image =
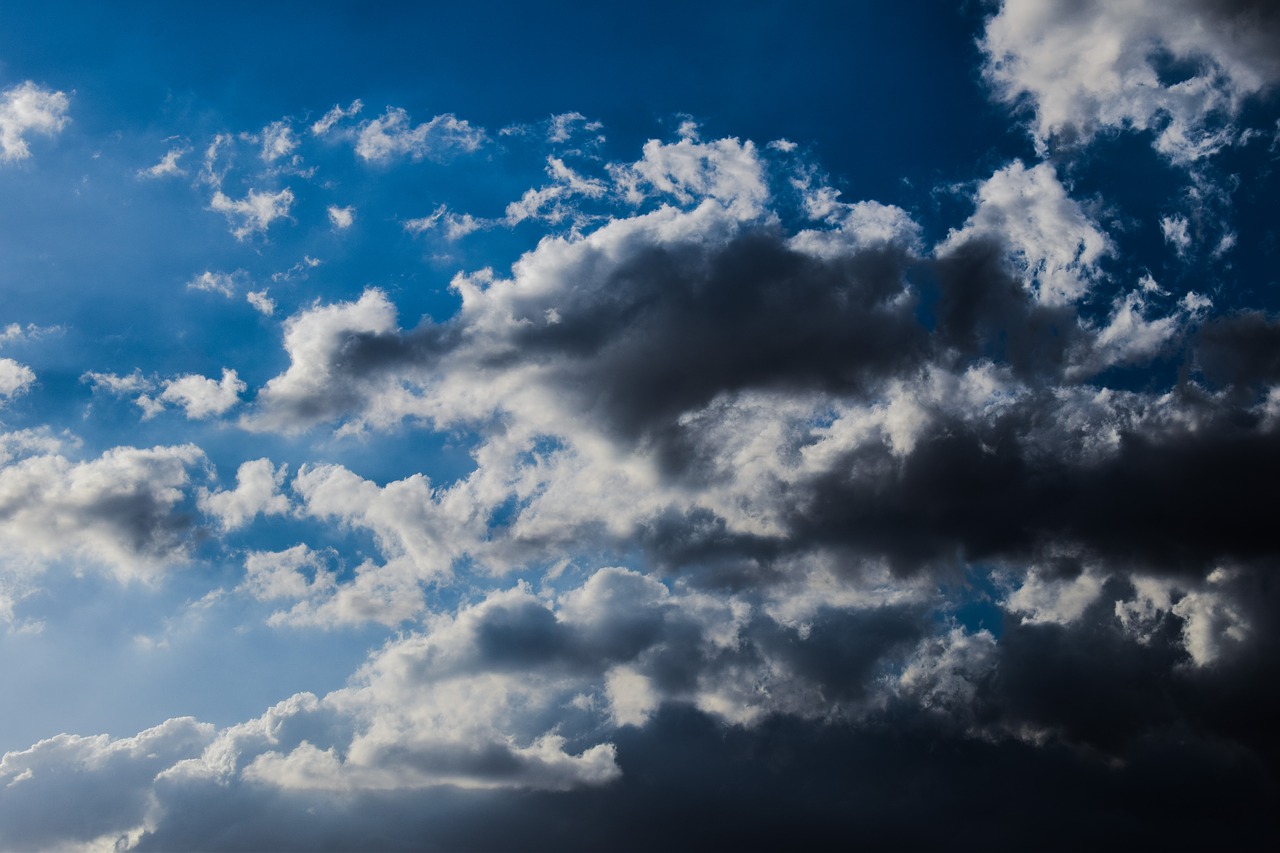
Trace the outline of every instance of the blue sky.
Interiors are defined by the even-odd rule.
[[[1269,499],[1280,464],[1280,309],[1276,295],[1280,18],[1262,2],[982,3],[660,3],[629,10],[574,4],[230,4],[178,11],[164,4],[0,4],[0,716],[0,849],[624,848],[862,844],[934,848],[975,830],[998,847],[1027,848],[1072,815],[1063,846],[1171,838],[1209,845],[1229,819],[1245,848],[1275,829],[1260,806],[1275,795],[1276,554]],[[653,833],[692,822],[700,827],[672,840]]]

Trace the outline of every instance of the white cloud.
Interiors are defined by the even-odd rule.
[[[188,173],[178,165],[178,160],[191,149],[184,147],[177,147],[166,152],[158,162],[149,168],[139,170],[137,174],[139,178],[145,178],[156,179],[166,177],[184,176]]]
[[[567,202],[573,197],[580,196],[596,199],[603,197],[608,189],[605,183],[597,179],[582,177],[559,158],[549,157],[546,171],[553,180],[552,184],[541,188],[528,190],[521,199],[508,205],[505,212],[505,220],[508,225],[514,225],[527,219],[540,219],[554,224],[570,217],[581,221],[580,213]]]
[[[1175,214],[1160,218],[1160,225],[1165,241],[1171,245],[1180,257],[1185,256],[1191,245],[1190,224],[1185,216]]]
[[[1100,597],[1106,577],[1084,569],[1073,577],[1056,577],[1034,566],[1027,573],[1018,587],[1010,593],[1002,604],[1009,611],[1022,614],[1023,624],[1050,623],[1064,625],[1078,620],[1089,606]]]
[[[229,298],[234,297],[236,290],[235,275],[222,272],[204,271],[187,283],[187,289],[218,293]]]
[[[30,157],[30,151],[26,136],[33,133],[52,136],[61,131],[68,122],[67,113],[70,101],[65,93],[41,87],[29,81],[3,91],[0,95],[0,162],[14,162]]]
[[[996,172],[979,187],[975,199],[978,207],[961,229],[952,229],[947,238],[938,248],[939,254],[945,254],[973,240],[990,239],[1003,246],[1018,272],[1025,277],[1040,303],[1058,305],[1075,302],[1085,296],[1100,275],[1098,262],[1114,250],[1111,241],[1060,183],[1052,165],[1041,163],[1029,168],[1016,160]]]
[[[311,126],[311,132],[317,136],[326,135],[336,124],[344,119],[356,116],[363,110],[363,102],[359,99],[354,99],[346,108],[336,105],[332,108],[320,119]]]
[[[264,162],[271,163],[288,156],[297,148],[299,143],[290,124],[283,120],[278,120],[266,126],[261,133],[262,143],[260,156]]]
[[[104,735],[86,737],[64,734],[40,741],[28,749],[6,752],[0,761],[0,847],[9,850],[108,850],[129,849],[156,816],[151,784],[156,774],[178,761],[195,756],[214,738],[214,726],[181,716],[130,737],[114,738]],[[74,820],[68,820],[68,809],[74,809]]]
[[[404,231],[413,234],[421,234],[435,229],[442,224],[444,237],[451,242],[455,241],[477,231],[492,227],[493,221],[480,219],[468,214],[460,214],[450,211],[445,205],[441,205],[428,216],[406,220],[403,224]]]
[[[328,567],[333,558],[332,552],[315,551],[304,543],[282,551],[255,551],[248,554],[245,562],[246,576],[240,588],[260,601],[292,600],[299,601],[330,592],[336,584],[334,572]]]
[[[90,371],[82,375],[81,381],[90,383],[95,392],[104,392],[116,395],[122,395],[149,390],[154,387],[154,383],[142,375],[139,369],[135,369],[131,374],[123,376],[115,374]]]
[[[171,563],[186,559],[186,543],[181,535],[187,524],[174,512],[185,496],[189,468],[204,461],[204,454],[193,445],[147,448],[117,447],[88,462],[73,462],[58,454],[32,455],[0,468],[0,541],[8,564],[41,571],[51,561],[76,558],[107,568],[120,579],[153,577]]]
[[[189,419],[205,419],[224,414],[240,402],[239,394],[247,388],[246,384],[239,379],[235,370],[223,369],[221,381],[195,374],[186,375],[164,382],[164,391],[158,396],[159,401],[182,407]]]
[[[355,208],[351,206],[344,207],[332,206],[328,206],[327,211],[331,224],[335,230],[344,230],[351,227],[354,220]]]
[[[546,140],[554,144],[567,142],[575,135],[582,132],[593,133],[602,129],[603,125],[600,121],[588,121],[584,115],[575,111],[566,113],[554,115],[549,119]]]
[[[703,143],[697,140],[696,133],[682,125],[682,137],[676,144],[650,140],[644,145],[642,160],[628,165],[612,166],[610,170],[617,186],[628,200],[638,204],[653,193],[674,197],[680,204],[689,204],[700,198],[711,198],[721,202],[739,218],[750,219],[760,215],[768,195],[762,162],[753,142],[729,138]]]
[[[408,113],[404,109],[388,107],[383,116],[365,123],[360,130],[356,145],[356,154],[366,161],[384,162],[397,155],[406,155],[415,160],[440,157],[455,151],[466,153],[476,151],[486,140],[485,132],[451,114],[439,115],[424,123],[412,127]]]
[[[198,505],[202,511],[217,518],[223,529],[229,531],[239,529],[258,515],[283,515],[288,513],[291,507],[288,498],[280,492],[287,470],[286,465],[276,469],[267,458],[242,463],[237,472],[237,487],[233,490],[210,492],[204,488],[199,491]]]
[[[276,306],[274,300],[268,296],[268,291],[265,289],[261,291],[251,291],[246,294],[246,299],[253,308],[264,315],[269,316],[273,314]]]
[[[240,241],[255,233],[265,232],[272,222],[279,218],[287,217],[294,199],[292,191],[287,188],[274,193],[250,189],[245,198],[233,201],[220,190],[216,191],[210,205],[211,210],[224,213],[232,227],[232,233]]]
[[[1266,41],[1275,34],[1229,16],[1230,4],[1220,10],[1194,0],[1087,0],[1066,5],[1045,0],[1006,0],[988,22],[980,44],[988,59],[984,71],[998,98],[1012,104],[1026,103],[1034,109],[1033,134],[1042,151],[1053,140],[1086,142],[1102,130],[1155,130],[1155,148],[1176,163],[1192,163],[1233,142],[1237,134],[1233,122],[1246,98],[1264,91],[1280,79],[1280,67]],[[1193,71],[1185,79],[1175,80],[1160,72],[1166,59],[1188,64]]]
[[[48,335],[59,333],[63,331],[62,326],[39,326],[29,323],[25,326],[15,323],[11,323],[0,330],[0,346],[16,343],[21,344],[36,341]]]
[[[271,278],[273,282],[289,281],[297,278],[306,279],[310,270],[322,265],[323,261],[305,254],[302,259],[286,270],[272,273]]]
[[[0,405],[26,392],[36,380],[36,374],[27,366],[8,358],[0,358]]]

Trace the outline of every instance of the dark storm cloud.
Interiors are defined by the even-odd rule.
[[[1275,556],[1274,521],[1267,496],[1280,479],[1280,434],[1260,428],[1246,413],[1234,422],[1229,410],[1211,424],[1161,437],[1133,431],[1121,435],[1117,450],[1094,461],[1036,446],[1030,427],[1038,420],[1054,418],[1056,399],[1046,395],[991,423],[979,426],[953,421],[939,423],[900,461],[881,448],[860,449],[815,481],[792,521],[794,540],[848,544],[861,551],[887,556],[901,571],[938,561],[995,559],[1021,560],[1064,549],[1109,561],[1159,571],[1208,572],[1218,559]]]
[[[913,369],[924,357],[926,338],[902,278],[909,261],[903,252],[891,247],[823,260],[787,248],[781,235],[770,230],[746,233],[724,245],[690,244],[644,249],[607,272],[600,282],[568,282],[550,298],[513,298],[511,307],[516,320],[526,321],[511,338],[511,358],[546,362],[561,393],[578,398],[576,408],[602,419],[626,439],[652,434],[683,413],[702,408],[719,394],[754,389],[845,394],[868,390],[876,380]],[[555,310],[558,322],[544,322],[546,311]]]
[[[1280,383],[1280,321],[1257,311],[1247,311],[1213,318],[1205,323],[1197,334],[1193,349],[1194,363],[1201,373],[1216,386],[1236,386],[1247,391],[1256,391],[1260,385]]]
[[[608,787],[560,793],[485,792],[450,789],[304,797],[254,786],[165,780],[159,788],[160,820],[140,841],[138,850],[604,850],[953,849],[957,844],[988,849],[1266,849],[1280,826],[1271,806],[1280,789],[1257,761],[1190,732],[1161,734],[1134,744],[1121,763],[1105,764],[1070,748],[968,738],[932,718],[888,713],[878,723],[858,728],[816,725],[789,718],[774,718],[753,729],[726,727],[689,707],[667,707],[643,729],[624,728],[616,738],[623,777]]]

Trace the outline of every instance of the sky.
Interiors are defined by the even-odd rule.
[[[449,850],[1265,848],[1280,790],[1280,547],[1274,518],[1280,470],[1280,11],[1252,0],[1011,0],[957,3],[713,2],[681,3],[262,4],[0,4],[0,850]]]

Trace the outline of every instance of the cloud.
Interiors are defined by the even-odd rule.
[[[187,283],[188,289],[218,293],[229,298],[235,297],[236,289],[236,274],[230,274],[222,272],[204,271]]]
[[[1041,303],[1050,306],[1074,302],[1086,295],[1099,274],[1098,261],[1114,251],[1111,241],[1089,217],[1079,203],[1070,197],[1056,176],[1053,166],[1045,162],[1028,168],[1020,161],[1015,161],[996,172],[979,186],[976,196],[977,209],[963,227],[950,233],[938,250],[943,254],[979,239],[992,239],[1005,246],[1009,258]]]
[[[291,126],[287,121],[280,120],[271,123],[264,128],[261,134],[262,142],[261,159],[268,164],[289,156],[296,150],[299,144]]]
[[[73,845],[112,847],[134,843],[156,816],[150,785],[156,773],[203,748],[214,735],[214,726],[185,717],[172,719],[131,737],[61,735],[39,742],[28,749],[6,753],[0,762],[0,843],[8,849],[68,849]],[[69,820],[68,805],[75,816]]]
[[[355,208],[351,206],[343,207],[333,206],[329,206],[327,210],[330,221],[335,230],[344,230],[351,227],[354,221]]]
[[[24,393],[36,382],[36,374],[27,366],[8,358],[0,358],[0,402],[7,402]]]
[[[312,135],[324,136],[340,121],[358,115],[363,109],[363,102],[359,99],[355,99],[345,108],[337,104],[311,126]]]
[[[192,523],[180,510],[191,467],[204,462],[204,454],[192,444],[149,448],[116,447],[89,461],[75,462],[58,453],[41,453],[13,461],[0,468],[0,541],[6,550],[5,564],[26,572],[39,572],[52,563],[70,559],[102,567],[121,580],[152,578],[170,566],[187,558],[185,535]]]
[[[224,414],[240,402],[239,394],[247,387],[234,370],[224,368],[221,381],[194,374],[186,375],[164,382],[162,391],[156,400],[160,402],[182,407],[189,419],[200,420]]]
[[[29,158],[31,154],[26,137],[31,133],[54,136],[65,127],[68,121],[69,98],[65,93],[41,87],[30,80],[0,92],[0,161],[11,163]]]
[[[250,189],[244,199],[232,200],[220,190],[216,191],[210,203],[210,209],[225,214],[232,227],[231,233],[240,241],[256,233],[264,233],[273,221],[280,218],[287,218],[295,197],[290,189],[286,188],[274,193]]]
[[[185,176],[187,172],[178,165],[178,160],[191,150],[186,147],[176,147],[166,152],[158,162],[152,166],[138,171],[136,175],[140,178],[156,179],[167,177]]]
[[[277,470],[267,458],[242,463],[237,472],[237,484],[235,490],[210,492],[202,488],[198,502],[201,510],[217,518],[224,530],[235,530],[242,527],[258,515],[285,515],[291,510],[289,499],[279,492],[286,474],[286,466],[282,466]]]
[[[579,133],[593,133],[602,129],[603,125],[600,121],[590,121],[582,114],[575,111],[554,115],[549,119],[546,138],[549,143],[562,143],[567,142],[575,135]]]
[[[64,331],[62,326],[39,326],[35,324],[28,323],[25,327],[17,323],[11,323],[0,329],[0,346],[16,343],[21,344],[36,341],[46,336]]]
[[[1180,0],[1170,3],[1090,1],[1067,5],[1037,0],[1007,0],[988,21],[979,45],[986,56],[984,72],[998,99],[1013,105],[1026,105],[1033,114],[1030,130],[1042,151],[1051,143],[1086,143],[1102,131],[1154,131],[1154,148],[1177,164],[1191,164],[1237,141],[1236,121],[1247,99],[1270,89],[1280,78],[1280,54],[1274,49],[1280,35],[1280,20],[1266,3],[1221,3]]]
[[[406,155],[416,161],[428,158],[439,158],[455,152],[467,153],[475,152],[487,139],[483,131],[451,114],[439,115],[426,122],[413,127],[407,111],[389,106],[383,115],[362,125],[356,143],[356,154],[365,161],[385,162],[396,156]]]
[[[253,308],[263,315],[270,316],[274,313],[276,305],[273,299],[268,296],[268,291],[265,289],[261,291],[251,291],[246,294],[246,300]]]
[[[690,203],[696,198],[711,198],[724,203],[738,218],[749,219],[758,215],[768,195],[761,162],[754,143],[733,138],[706,143],[698,141],[695,130],[688,131],[676,144],[650,140],[644,146],[642,159],[632,164],[611,167],[612,176],[618,188],[630,202],[638,204],[651,194],[670,196],[683,205]]]

